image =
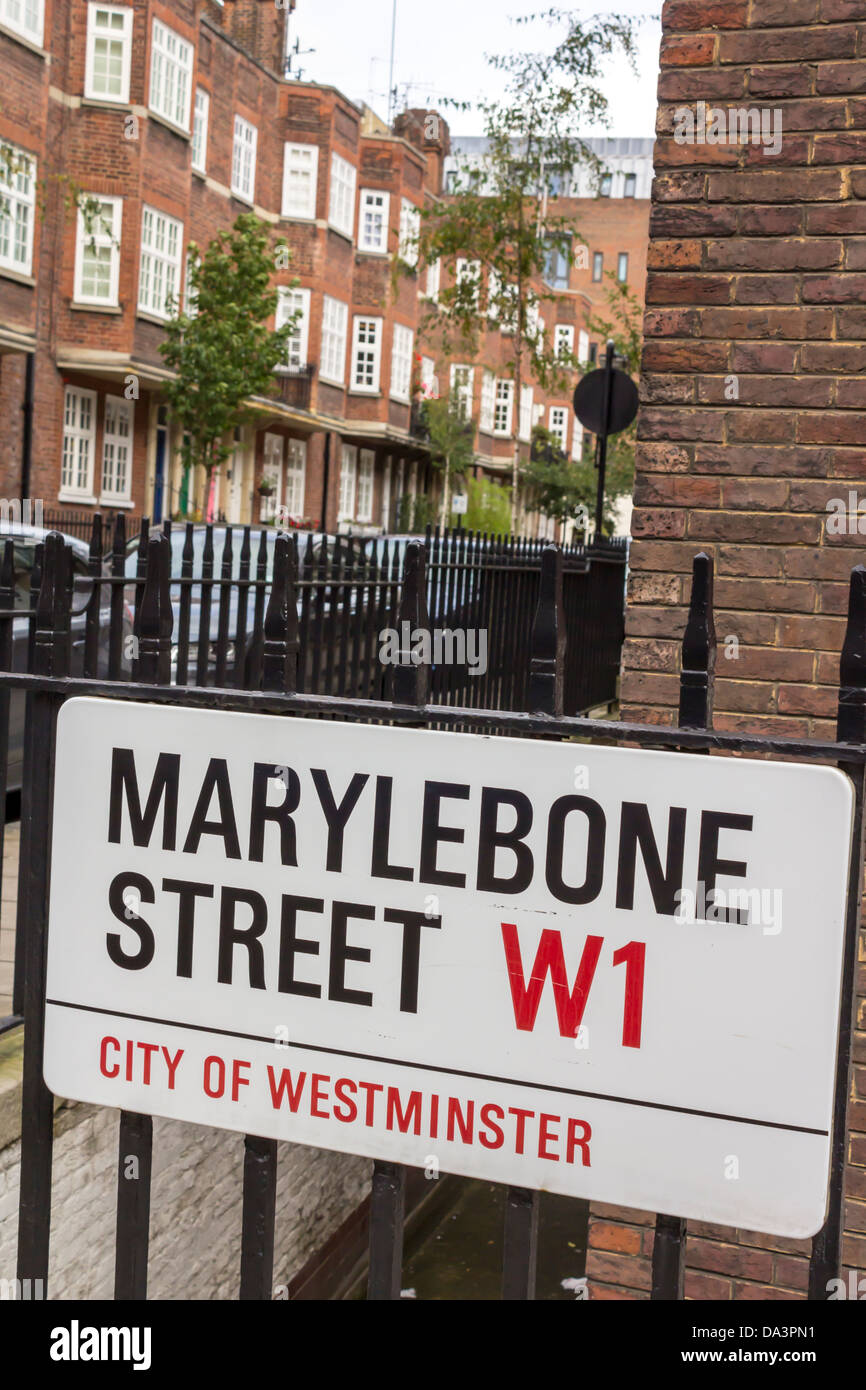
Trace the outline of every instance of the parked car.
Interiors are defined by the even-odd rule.
[[[14,545],[15,608],[22,613],[13,619],[13,671],[27,671],[31,579],[36,555],[36,547],[48,534],[48,530],[4,521],[0,526],[0,554],[10,538]],[[91,581],[88,570],[89,546],[80,539],[61,533],[72,552],[74,581],[71,624],[71,675],[82,674],[83,670],[86,620],[85,611],[91,590]],[[7,789],[13,791],[20,789],[22,780],[25,692],[16,690],[11,693],[8,754]],[[107,585],[101,588],[99,619],[99,653],[100,673],[107,672],[110,619],[110,591]],[[132,633],[132,612],[125,606],[123,618],[123,636]]]
[[[213,683],[217,665],[221,602],[221,580],[227,532],[232,531],[232,562],[228,609],[227,671],[233,672],[236,658],[235,644],[239,612],[238,581],[240,577],[243,527],[215,523],[212,527],[213,562],[208,629],[209,642],[206,683]],[[282,532],[275,527],[252,527],[249,576],[250,586],[246,600],[246,626],[245,672],[243,684],[249,684],[250,666],[261,658],[261,643],[253,640],[260,536],[263,531],[266,538],[265,581],[270,586],[273,576],[276,537]],[[202,611],[202,591],[201,582],[207,526],[197,522],[193,527],[192,585],[189,620],[188,676],[195,676]],[[171,553],[171,597],[173,616],[172,681],[176,678],[179,654],[179,635],[182,588],[178,581],[182,574],[183,553],[186,543],[186,525],[173,526],[170,537]],[[130,582],[138,576],[139,539],[136,535],[128,541],[125,574]],[[332,553],[336,538],[316,532],[313,536],[313,566],[317,564],[324,544]],[[306,569],[309,533],[299,533],[299,579],[309,578]],[[125,590],[128,604],[135,609],[136,585],[129,583]],[[297,597],[298,617],[302,613],[303,597],[300,590]],[[326,596],[325,607],[330,607],[330,596]]]

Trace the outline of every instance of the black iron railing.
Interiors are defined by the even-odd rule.
[[[575,584],[592,572],[592,556],[513,545],[484,565],[484,552],[467,538],[443,538],[439,546],[412,541],[388,575],[382,567],[374,581],[374,633],[384,611],[401,631],[431,633],[428,595],[448,594],[456,612],[476,601],[493,617],[503,608],[522,639],[514,651],[524,667],[512,688],[513,708],[460,704],[466,681],[445,702],[435,692],[435,667],[413,663],[404,645],[385,698],[370,700],[308,688],[300,654],[331,602],[338,635],[353,626],[343,592],[358,556],[350,547],[320,587],[330,596],[304,616],[303,585],[311,586],[316,554],[305,567],[294,536],[276,538],[269,581],[267,549],[260,546],[254,564],[248,531],[243,535],[239,581],[232,580],[231,551],[221,559],[226,575],[218,592],[220,643],[229,632],[227,596],[237,581],[254,594],[249,643],[262,642],[257,663],[235,663],[235,685],[223,657],[214,687],[202,688],[209,672],[200,641],[196,670],[178,670],[177,639],[189,634],[193,552],[191,533],[186,531],[180,578],[171,573],[171,543],[164,531],[142,536],[142,573],[136,586],[132,679],[124,667],[125,540],[121,517],[115,533],[110,575],[101,568],[101,535],[96,527],[81,671],[70,677],[75,604],[70,551],[57,534],[43,542],[32,583],[29,670],[13,672],[14,545],[7,541],[0,564],[0,807],[6,785],[10,693],[26,690],[25,766],[18,896],[18,952],[13,1023],[25,1021],[18,1252],[18,1279],[48,1281],[54,1102],[43,1080],[44,966],[50,857],[50,813],[54,728],[63,699],[82,694],[119,699],[367,721],[699,751],[766,753],[841,766],[855,790],[828,1214],[811,1252],[809,1297],[826,1298],[827,1282],[841,1267],[842,1205],[862,863],[863,788],[866,762],[866,569],[853,570],[838,705],[837,742],[715,732],[712,727],[713,663],[712,559],[696,556],[681,676],[680,727],[659,727],[583,719],[565,714],[567,637],[580,644],[582,632],[567,633],[566,573],[570,566]],[[123,1161],[118,1172],[115,1298],[146,1298],[153,1132],[150,1116],[121,1114],[120,1155],[138,1160],[138,1182],[125,1181]],[[243,1224],[240,1239],[240,1296],[272,1298],[277,1143],[249,1136],[243,1164]],[[370,1212],[370,1298],[399,1298],[406,1174],[397,1162],[376,1162]],[[514,1187],[507,1194],[503,1298],[531,1298],[534,1291],[539,1195]],[[657,1217],[652,1298],[682,1298],[686,1223],[675,1214]],[[103,591],[110,595],[111,627],[104,675],[99,641]],[[485,695],[507,687],[499,665]],[[339,671],[360,670],[360,661],[340,656]],[[245,649],[247,628],[235,628],[235,642]]]
[[[317,371],[317,364],[308,363],[298,367],[283,368],[278,375],[279,398],[285,405],[299,409],[310,410],[312,391],[312,384]]]
[[[113,616],[123,607],[125,546],[115,538],[111,576],[93,567],[82,672],[69,676],[74,618],[71,554],[58,535],[46,538],[33,584],[30,670],[12,674],[13,546],[7,541],[0,566],[0,806],[5,789],[9,693],[28,692],[17,939],[26,969],[16,975],[16,1012],[25,1022],[18,1278],[48,1282],[54,1101],[42,1077],[52,764],[56,716],[65,698],[75,695],[390,723],[707,752],[768,754],[839,765],[852,781],[855,795],[827,1220],[812,1245],[809,1297],[823,1300],[842,1259],[843,1189],[861,884],[866,724],[866,568],[853,571],[842,663],[836,743],[713,731],[711,727],[714,659],[711,559],[698,555],[682,655],[680,727],[655,727],[565,716],[566,627],[565,557],[552,545],[541,552],[535,596],[529,595],[529,568],[498,563],[491,567],[499,585],[517,571],[524,588],[512,591],[511,624],[527,634],[520,649],[527,676],[516,688],[525,703],[518,709],[488,708],[436,702],[434,670],[410,660],[405,645],[387,699],[361,700],[352,694],[306,693],[298,654],[303,650],[302,568],[295,537],[277,536],[266,609],[266,552],[241,582],[255,587],[253,633],[262,635],[262,659],[242,667],[244,686],[227,684],[223,667],[216,688],[202,688],[201,669],[172,684],[174,638],[189,619],[189,602],[172,603],[171,545],[163,532],[145,538],[142,582],[137,587],[135,677],[128,680],[122,665],[123,632],[119,619],[110,637],[107,674],[99,675],[100,590],[109,588]],[[119,1151],[115,1297],[143,1299],[147,1291],[152,1123],[149,1116],[122,1113]],[[275,1141],[249,1136],[243,1166],[243,1221],[239,1253],[241,1298],[268,1299],[272,1294],[277,1147]],[[406,1169],[381,1160],[373,1167],[368,1298],[395,1299],[400,1297]],[[397,628],[430,633],[427,593],[449,588],[454,575],[447,544],[437,558],[421,542],[411,542],[393,579],[377,580]],[[502,1296],[512,1299],[533,1297],[539,1195],[516,1187],[507,1193]],[[674,1213],[657,1217],[651,1296],[657,1299],[682,1298],[686,1223]],[[192,549],[185,548],[180,595],[191,595]],[[138,1182],[125,1181],[123,1163],[137,1158]],[[241,555],[251,559],[248,534]],[[97,534],[93,554],[102,554]]]

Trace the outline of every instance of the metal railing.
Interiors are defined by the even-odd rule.
[[[711,559],[698,555],[683,649],[679,727],[657,727],[571,717],[564,715],[566,632],[563,555],[552,545],[543,549],[535,607],[525,601],[510,619],[525,626],[525,709],[505,710],[435,703],[429,667],[404,658],[396,668],[389,700],[299,691],[299,558],[295,538],[277,536],[269,595],[261,623],[264,650],[254,683],[203,689],[194,677],[172,685],[172,648],[179,618],[171,599],[170,542],[158,532],[147,539],[145,576],[137,606],[138,652],[135,679],[123,678],[116,643],[109,643],[109,676],[100,679],[95,638],[100,589],[108,583],[114,603],[123,601],[123,576],[93,574],[82,675],[70,676],[73,584],[70,552],[59,536],[50,535],[44,545],[32,618],[32,658],[28,672],[11,674],[13,547],[7,542],[0,572],[0,792],[5,791],[9,696],[15,689],[27,692],[18,923],[25,963],[16,1005],[25,1018],[18,1278],[48,1280],[54,1102],[42,1074],[53,747],[57,714],[64,700],[76,695],[348,720],[458,729],[694,751],[765,754],[836,764],[850,777],[855,794],[827,1218],[812,1247],[809,1296],[824,1299],[829,1279],[838,1275],[842,1257],[843,1189],[860,900],[866,736],[866,568],[853,571],[839,694],[837,742],[717,732],[711,728],[715,649]],[[115,1298],[142,1299],[147,1292],[152,1134],[151,1116],[121,1112],[119,1153],[137,1159],[138,1182],[130,1183],[118,1172]],[[247,1135],[243,1168],[243,1219],[239,1253],[241,1299],[272,1298],[277,1141]],[[375,1162],[370,1209],[369,1299],[396,1299],[400,1296],[406,1171],[394,1162]],[[502,1297],[521,1300],[534,1296],[539,1193],[511,1187],[506,1204]],[[653,1256],[652,1297],[681,1299],[687,1227],[677,1215],[658,1216]],[[429,632],[427,548],[417,541],[407,547],[394,610],[397,623]]]

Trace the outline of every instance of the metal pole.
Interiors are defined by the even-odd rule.
[[[615,347],[613,340],[608,340],[606,347],[605,370],[605,379],[602,416],[603,427],[597,438],[596,445],[596,467],[598,471],[598,480],[595,525],[595,542],[601,541],[606,476],[607,442],[610,420]]]
[[[389,75],[388,100],[388,123],[390,127],[392,121],[394,100],[393,81],[394,77],[395,43],[397,8],[397,0],[393,0],[391,41]]]
[[[327,534],[327,517],[331,445],[331,435],[329,430],[325,435],[323,473],[323,480],[320,527],[322,533]]]
[[[35,391],[35,353],[29,353],[26,358],[25,377],[25,393],[22,408],[23,420],[22,443],[21,487],[22,516],[29,515],[31,522],[35,521],[32,503],[28,514],[23,511],[31,495],[32,439]]]

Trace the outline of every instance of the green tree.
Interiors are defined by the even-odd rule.
[[[542,427],[534,429],[530,460],[523,470],[523,478],[536,509],[562,522],[572,520],[585,525],[595,512],[598,480],[594,460],[587,446],[580,460],[567,461],[556,437]],[[642,346],[642,308],[635,294],[611,272],[609,288],[605,291],[606,311],[590,318],[586,327],[605,343],[612,339],[623,367],[632,377],[639,374]],[[633,491],[636,423],[608,440],[603,519],[606,529],[613,529],[615,502]],[[598,363],[581,368],[585,375],[598,369]]]
[[[210,242],[203,256],[194,242],[189,244],[190,313],[177,312],[168,324],[160,352],[176,376],[163,388],[174,419],[184,432],[183,455],[185,465],[202,465],[209,488],[212,475],[230,454],[232,431],[254,414],[248,405],[251,397],[270,397],[276,390],[275,367],[286,358],[287,344],[295,329],[295,314],[280,329],[270,330],[265,323],[275,312],[278,295],[272,279],[276,267],[288,266],[288,245],[282,237],[272,243],[266,226],[253,213],[243,213],[236,220],[230,232],[222,232]]]
[[[468,479],[467,484],[468,506],[464,520],[466,528],[471,531],[481,532],[490,535],[507,535],[511,533],[510,516],[510,497],[509,490],[496,482],[482,477]]]
[[[538,425],[533,432],[530,458],[523,471],[523,480],[533,504],[533,508],[563,524],[569,521],[577,523],[579,529],[586,529],[596,498],[595,469],[586,461],[570,462],[565,456],[558,438],[545,428]]]
[[[513,54],[488,60],[507,79],[503,98],[480,104],[489,150],[482,165],[464,170],[451,197],[424,211],[417,242],[425,262],[465,260],[464,272],[440,292],[439,303],[428,312],[436,320],[445,352],[456,343],[477,354],[478,342],[491,319],[511,333],[512,353],[507,365],[513,376],[511,513],[514,531],[519,517],[520,461],[519,421],[522,386],[531,375],[543,388],[561,383],[566,371],[577,366],[573,358],[554,355],[551,335],[545,338],[539,318],[545,301],[557,298],[549,281],[552,260],[569,267],[575,262],[579,236],[572,219],[557,212],[557,199],[579,165],[589,166],[600,176],[600,164],[579,132],[589,124],[607,119],[607,101],[600,84],[606,60],[615,52],[624,52],[634,62],[633,19],[622,15],[596,16],[583,20],[571,13],[553,9],[544,17],[565,28],[551,52]]]
[[[474,435],[475,423],[468,417],[459,394],[453,391],[448,397],[430,399],[424,403],[433,466],[442,473],[442,489],[439,520],[441,526],[446,526],[450,516],[453,479],[464,479],[475,462]]]

